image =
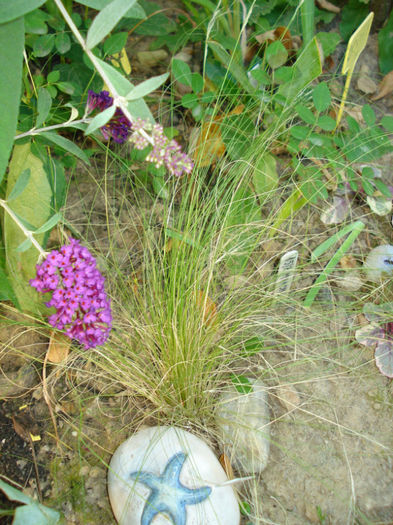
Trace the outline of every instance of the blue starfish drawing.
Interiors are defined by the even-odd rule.
[[[205,500],[210,494],[212,490],[210,486],[206,486],[195,489],[191,489],[182,485],[179,479],[181,470],[187,457],[183,452],[179,452],[172,457],[168,462],[161,477],[145,471],[134,472],[130,474],[131,478],[147,486],[151,492],[145,504],[141,519],[141,525],[151,525],[153,518],[160,513],[166,513],[172,520],[174,525],[186,525],[186,505],[192,505],[197,504]]]

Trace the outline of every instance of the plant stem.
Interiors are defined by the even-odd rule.
[[[101,77],[112,94],[114,99],[114,105],[120,108],[129,121],[132,123],[134,119],[128,109],[127,102],[123,97],[119,95],[116,89],[108,76],[101,66],[95,55],[92,52],[87,46],[86,43],[71,17],[65,8],[61,0],[53,0],[57,6],[66,22],[85,53],[93,64],[97,72]],[[138,132],[153,145],[154,143],[153,139],[142,129]]]
[[[57,129],[67,127],[72,127],[76,124],[83,124],[88,123],[93,119],[89,118],[83,118],[81,119],[67,122],[46,127],[40,128],[33,128],[26,132],[19,134],[14,137],[14,141],[28,136],[32,136],[36,135]]]
[[[19,219],[9,206],[5,200],[0,199],[0,204],[13,220],[22,231],[26,237],[30,240],[35,247],[43,258],[45,258],[47,254],[42,248],[35,238],[34,238],[33,234],[30,230],[26,229]]]

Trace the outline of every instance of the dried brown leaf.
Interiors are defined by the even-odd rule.
[[[378,87],[378,91],[376,95],[370,99],[374,101],[381,99],[392,92],[393,92],[393,71],[391,71],[387,74],[386,74],[380,83]]]
[[[219,461],[225,472],[229,480],[233,479],[235,478],[233,470],[230,461],[228,457],[225,453],[222,453],[219,458]]]
[[[336,13],[340,13],[341,9],[337,6],[333,4],[327,0],[317,0],[317,3],[321,9],[324,9],[328,11]]]
[[[71,339],[61,333],[56,331],[52,331],[49,343],[48,351],[47,356],[47,360],[52,363],[58,364],[66,360],[68,356],[69,351],[71,344]]]

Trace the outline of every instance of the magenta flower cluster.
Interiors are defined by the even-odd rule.
[[[96,266],[96,261],[87,248],[81,246],[78,240],[70,239],[70,244],[62,246],[60,250],[54,250],[50,252],[42,264],[36,266],[36,278],[31,280],[29,284],[41,293],[52,292],[52,298],[45,306],[55,308],[57,312],[49,316],[48,321],[50,325],[64,331],[67,336],[80,342],[87,349],[101,345],[107,340],[112,324],[110,302],[105,292],[104,285],[104,278]]]
[[[127,139],[132,128],[132,124],[131,123],[120,109],[117,107],[114,115],[107,124],[100,128],[102,134],[105,140],[109,140],[111,138],[118,143],[124,143]],[[96,109],[100,111],[103,111],[113,105],[113,98],[110,96],[108,91],[101,91],[100,93],[96,93],[89,89],[88,93],[88,97],[86,109],[86,114],[89,114]]]
[[[129,140],[134,144],[135,148],[142,150],[151,144],[146,137],[141,134],[140,130],[151,131],[152,149],[146,157],[146,161],[151,162],[158,168],[164,165],[171,174],[176,176],[180,176],[184,173],[190,173],[193,167],[193,163],[189,156],[181,152],[181,147],[177,142],[166,137],[162,126],[158,124],[153,125],[139,118],[133,125],[133,132]]]

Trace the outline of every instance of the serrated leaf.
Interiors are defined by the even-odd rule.
[[[130,93],[127,94],[126,99],[130,101],[136,100],[142,98],[157,89],[168,79],[169,73],[165,73],[165,74],[150,78],[144,81],[133,88]]]
[[[89,124],[85,132],[86,136],[92,133],[98,129],[104,126],[113,116],[116,110],[115,104],[109,107],[102,112],[95,116]]]
[[[0,25],[0,60],[2,71],[0,78],[0,98],[2,105],[7,110],[2,112],[0,131],[0,184],[2,180],[9,160],[16,131],[21,92],[22,80],[22,72],[24,41],[24,28],[23,19],[19,19]],[[2,10],[4,15],[4,11],[12,10],[12,6],[7,1],[7,8],[0,6],[0,21]],[[19,2],[20,6],[29,2]]]
[[[39,135],[46,139],[72,154],[76,156],[83,161],[89,164],[89,160],[85,153],[77,146],[71,141],[59,135],[54,132],[43,132]]]
[[[10,202],[16,198],[23,192],[27,185],[30,178],[31,172],[29,168],[23,170],[21,174],[19,176],[9,195],[6,202]]]
[[[175,80],[192,88],[192,73],[190,68],[188,64],[181,60],[177,59],[173,59],[171,66],[173,76]]]
[[[100,41],[104,39],[133,5],[135,4],[136,0],[114,0],[104,8],[100,12],[95,18],[88,31],[86,40],[86,44],[89,49],[94,48]]]
[[[331,97],[329,89],[326,82],[321,82],[314,88],[312,94],[314,105],[318,112],[322,112],[327,110],[330,106],[331,102]]]
[[[39,7],[44,4],[47,0],[12,0],[12,2],[6,0],[2,0],[0,4],[0,24],[4,24],[13,20],[17,19]]]
[[[12,201],[9,205],[13,212],[26,221],[40,227],[46,222],[51,212],[52,192],[41,160],[31,153],[29,143],[15,146],[9,168],[7,183],[6,198],[10,194],[20,173],[28,168],[32,173],[24,192]],[[29,279],[35,278],[35,267],[39,254],[34,246],[19,254],[16,250],[26,239],[25,235],[9,215],[4,213],[4,243],[7,256],[5,269],[12,287],[23,311],[37,313],[40,309],[40,302],[34,289],[29,286]],[[36,239],[39,244],[43,242],[44,234],[37,234]]]
[[[41,86],[38,91],[37,108],[37,117],[35,127],[40,128],[45,121],[49,114],[52,104],[52,98],[49,93],[47,89]]]

